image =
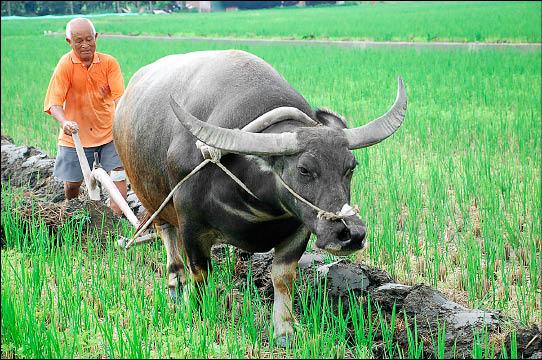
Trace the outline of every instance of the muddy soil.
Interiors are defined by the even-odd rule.
[[[118,232],[120,224],[119,219],[106,204],[107,198],[103,191],[101,191],[102,201],[93,201],[89,199],[84,182],[81,188],[81,193],[78,198],[66,200],[64,195],[63,182],[53,177],[54,159],[34,147],[20,146],[14,145],[12,139],[3,135],[1,135],[1,174],[2,184],[6,190],[10,188],[14,190],[11,199],[11,204],[2,203],[2,210],[8,207],[24,221],[30,222],[34,216],[40,217],[52,232],[76,217],[85,215],[85,230],[93,230],[95,236],[97,231],[104,242],[110,232]],[[128,192],[128,202],[136,215],[143,216],[144,210],[133,191]],[[4,241],[4,231],[3,226],[0,235],[3,247]],[[89,232],[84,230],[83,234]]]
[[[394,305],[397,316],[396,332],[394,338],[407,355],[409,342],[404,316],[405,312],[409,322],[408,326],[412,334],[414,330],[413,319],[416,318],[418,336],[424,343],[424,358],[435,358],[432,340],[437,338],[438,328],[446,324],[445,358],[472,358],[473,338],[485,330],[495,344],[500,344],[496,348],[496,359],[500,356],[500,345],[504,341],[509,352],[510,346],[510,331],[516,328],[517,336],[518,356],[528,359],[539,359],[542,352],[542,334],[539,328],[534,325],[530,328],[520,328],[518,323],[512,319],[502,317],[499,312],[476,309],[469,309],[448,299],[439,291],[423,284],[411,286],[396,283],[392,277],[383,270],[343,259],[330,263],[325,262],[327,256],[324,252],[315,251],[303,255],[299,262],[299,274],[296,286],[302,288],[324,286],[331,304],[338,312],[338,303],[342,305],[342,314],[347,313],[350,300],[349,292],[361,299],[365,306],[368,298],[372,300],[374,317],[376,321],[376,305],[380,307],[385,317],[389,319]],[[270,279],[270,271],[274,252],[251,254],[237,251],[236,275],[242,279],[247,277],[247,268],[251,268],[253,280],[265,299],[272,299],[273,289]],[[374,351],[377,358],[389,357],[383,345],[382,335],[379,328],[376,334]],[[295,313],[300,314],[299,303],[295,301]]]
[[[363,299],[370,298],[374,305],[378,305],[386,316],[390,316],[393,306],[399,315],[394,339],[408,355],[408,336],[403,319],[403,312],[411,319],[416,317],[419,337],[424,340],[424,357],[435,358],[431,340],[436,338],[438,324],[446,323],[446,357],[471,358],[474,333],[486,330],[497,344],[504,342],[510,350],[510,331],[515,328],[519,357],[537,359],[542,358],[542,334],[538,326],[522,329],[514,320],[501,317],[498,312],[467,308],[449,300],[439,291],[422,284],[411,286],[397,284],[391,276],[382,270],[342,259],[329,263],[327,254],[317,252],[305,253],[299,262],[300,274],[296,285],[302,289],[308,287],[325,286],[330,303],[336,310],[340,300],[343,312],[347,311],[352,294]],[[53,231],[83,209],[88,212],[86,225],[88,229],[101,229],[105,233],[117,230],[118,220],[106,205],[104,194],[102,201],[89,201],[83,184],[81,195],[76,199],[65,202],[62,183],[52,176],[54,161],[35,147],[15,146],[10,138],[1,136],[1,174],[3,186],[9,185],[12,189],[24,189],[13,197],[12,204],[2,204],[2,211],[9,210],[29,219],[37,213]],[[252,272],[252,278],[264,299],[273,301],[273,287],[269,276],[274,252],[251,254],[236,249],[235,278],[240,284],[246,281],[249,267]],[[388,356],[384,347],[381,333],[376,333],[374,355],[379,358]],[[129,192],[129,205],[137,215],[144,216],[144,210],[133,192]],[[214,258],[219,261],[224,258],[228,245],[221,245],[213,248]],[[4,241],[4,226],[0,226],[0,236]],[[498,359],[501,346],[496,346]],[[296,301],[295,309],[299,314],[299,305]]]

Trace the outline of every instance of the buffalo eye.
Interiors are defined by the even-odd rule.
[[[357,161],[356,161],[351,165],[352,166],[347,169],[346,170],[344,174],[344,176],[351,176],[353,173],[357,165]]]
[[[309,176],[311,175],[310,171],[305,168],[306,167],[298,166],[298,169],[301,175],[305,176]]]

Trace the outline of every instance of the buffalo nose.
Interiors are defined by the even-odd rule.
[[[342,247],[359,248],[363,247],[364,242],[366,234],[366,230],[365,226],[361,225],[355,225],[351,224],[343,227],[340,231],[338,235],[338,239],[340,242]]]
[[[351,240],[355,243],[361,243],[365,240],[366,232],[366,228],[363,226],[359,225],[349,226]]]

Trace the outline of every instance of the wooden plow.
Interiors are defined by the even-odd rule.
[[[91,170],[89,165],[82,145],[79,137],[77,133],[73,133],[72,137],[74,141],[78,158],[81,168],[88,193],[91,200],[97,201],[101,200],[99,183],[103,189],[107,191],[111,200],[115,202],[119,207],[128,220],[134,227],[135,229],[139,229],[142,225],[127,203],[109,175],[100,165],[96,155],[94,160],[93,169]],[[154,240],[159,236],[155,233],[151,233],[146,235],[140,236],[134,239],[133,245],[137,245],[149,242]],[[118,246],[125,248],[130,239],[121,236],[118,240]]]

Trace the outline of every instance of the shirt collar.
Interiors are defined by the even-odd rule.
[[[81,61],[73,50],[70,53],[70,57],[72,62],[75,64],[82,63]],[[96,53],[95,51],[92,63],[100,63],[100,59],[97,51]]]

